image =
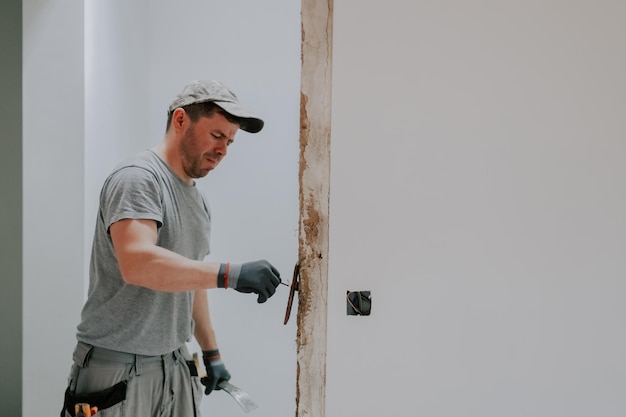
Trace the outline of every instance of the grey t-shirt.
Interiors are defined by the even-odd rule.
[[[209,254],[210,224],[210,211],[207,203],[195,186],[186,184],[175,175],[164,161],[149,149],[117,166],[104,183],[100,197],[100,206],[95,229],[90,266],[90,279],[88,299],[83,308],[81,321],[77,328],[77,340],[100,347],[126,352],[149,355],[160,355],[173,351],[191,338],[194,326],[192,316],[193,292],[168,293],[127,284],[123,281],[117,262],[109,231],[111,224],[123,219],[149,219],[157,222],[158,232],[157,245],[192,259],[201,260]]]

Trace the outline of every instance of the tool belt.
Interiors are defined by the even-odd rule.
[[[102,410],[109,408],[125,400],[126,396],[127,385],[126,381],[122,381],[111,387],[102,391],[84,394],[76,394],[68,387],[65,393],[64,408],[71,416],[75,416],[75,404],[86,403],[99,409]],[[60,417],[64,416],[63,411]]]
[[[82,342],[78,342],[73,357],[75,364],[82,368],[87,367],[90,359],[97,359],[120,363],[121,364],[134,364],[134,371],[135,375],[141,375],[143,364],[147,364],[167,360],[175,360],[177,357],[182,359],[183,355],[180,349],[164,355],[158,355],[152,356],[127,353],[93,346]],[[79,394],[75,394],[75,381],[70,383],[65,392],[63,409],[61,412],[61,417],[65,417],[67,412],[71,417],[76,417],[75,404],[87,404],[100,410],[105,410],[118,404],[126,399],[127,385],[127,381],[121,381],[110,387],[101,391]],[[185,361],[190,370],[191,376],[197,376],[198,372],[194,361]]]

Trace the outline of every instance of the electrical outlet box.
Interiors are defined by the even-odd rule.
[[[370,315],[371,311],[371,291],[347,291],[346,299],[347,307],[347,315],[355,315],[366,316]]]

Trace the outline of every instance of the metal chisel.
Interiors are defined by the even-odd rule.
[[[257,408],[258,406],[247,393],[234,385],[227,381],[221,381],[218,385],[221,389],[225,391],[240,405],[243,410],[247,413]]]

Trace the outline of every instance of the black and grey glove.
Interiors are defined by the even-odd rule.
[[[205,387],[205,394],[208,395],[214,390],[218,390],[222,389],[217,385],[223,381],[228,381],[231,377],[222,360],[218,349],[215,350],[203,351],[203,361],[205,365],[207,376],[201,378],[201,382]]]
[[[279,271],[266,260],[260,260],[239,264],[235,264],[225,263],[221,264],[218,276],[218,288],[231,288],[243,293],[253,293],[258,294],[257,303],[263,303],[275,293],[277,287],[281,282]]]

